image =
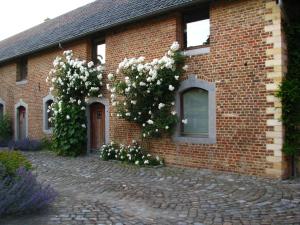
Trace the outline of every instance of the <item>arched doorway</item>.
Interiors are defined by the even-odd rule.
[[[105,106],[102,104],[98,102],[93,102],[95,103],[90,104],[89,108],[90,110],[90,124],[89,122],[90,128],[90,149],[95,150],[95,149],[99,149],[106,141],[105,140],[105,129],[106,131],[105,125],[106,121],[105,120],[106,117],[105,112]]]
[[[19,106],[17,109],[17,127],[17,140],[22,140],[26,138],[27,123],[26,116],[26,108],[23,106]]]

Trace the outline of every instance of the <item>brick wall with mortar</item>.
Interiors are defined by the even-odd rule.
[[[283,177],[286,167],[280,167],[269,159],[276,153],[268,148],[276,140],[268,136],[275,128],[266,122],[275,119],[273,114],[268,113],[269,108],[274,106],[274,103],[269,101],[269,91],[265,88],[275,80],[268,75],[274,71],[274,67],[266,65],[266,61],[273,59],[274,55],[268,55],[268,51],[274,47],[274,43],[270,43],[266,40],[276,34],[265,27],[272,24],[267,16],[273,13],[269,6],[278,7],[273,0],[242,0],[240,1],[220,1],[212,5],[210,9],[211,35],[210,42],[210,53],[203,55],[193,56],[187,59],[189,69],[185,75],[194,74],[200,79],[216,83],[217,123],[217,144],[199,144],[175,143],[168,137],[142,142],[149,148],[152,153],[158,154],[164,158],[167,164],[237,172],[256,175],[276,177]],[[180,34],[182,28],[179,14],[170,12],[170,15],[157,17],[112,30],[106,33],[106,73],[115,71],[118,65],[124,58],[145,56],[148,61],[163,56],[174,40],[181,41]],[[12,115],[15,103],[21,98],[29,105],[29,136],[35,138],[43,137],[42,124],[42,98],[48,94],[48,90],[45,79],[52,65],[52,60],[62,51],[52,51],[31,57],[29,57],[29,64],[28,83],[23,86],[15,86],[15,64],[10,64],[0,68],[0,97],[6,101],[8,113]],[[139,140],[140,136],[139,127],[116,117],[116,114],[111,106],[110,117],[110,139],[122,143],[130,143],[132,139]],[[82,58],[90,58],[90,46],[88,41],[83,41],[67,47],[72,49]],[[284,157],[275,159],[284,165]],[[109,98],[109,94],[105,91],[104,97]],[[274,172],[274,166],[281,172]]]
[[[40,139],[46,136],[43,131],[43,98],[49,94],[49,87],[45,81],[50,70],[53,66],[52,63],[56,56],[62,54],[63,50],[49,50],[49,51],[34,55],[28,57],[28,69],[27,82],[24,84],[16,84],[16,63],[9,63],[0,67],[0,97],[6,102],[6,113],[12,118],[13,126],[14,127],[15,104],[21,99],[28,105],[28,134],[29,138]],[[88,45],[86,39],[72,44],[68,46],[62,46],[66,49],[72,48],[76,57],[87,58],[89,51]]]

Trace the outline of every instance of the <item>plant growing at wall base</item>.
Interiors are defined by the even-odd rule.
[[[54,103],[51,105],[49,110],[53,110],[53,117],[49,119],[54,123],[52,142],[52,149],[58,153],[56,154],[67,156],[76,156],[85,152],[86,142],[86,119],[85,115],[86,103],[89,97],[102,97],[101,91],[103,66],[94,66],[94,62],[88,62],[77,59],[73,59],[73,52],[70,50],[64,52],[63,57],[57,57],[53,63],[54,69],[51,70],[46,81],[51,83],[52,87],[49,89],[55,97]]]
[[[285,128],[285,142],[283,148],[283,150],[287,155],[292,156],[299,154],[300,136],[300,103],[299,105],[300,99],[300,41],[299,43],[300,35],[300,23],[298,23],[289,25],[286,29],[287,38],[288,46],[288,71],[277,95],[277,96],[281,98],[283,106],[282,111],[282,118]]]
[[[12,135],[12,131],[11,122],[10,118],[6,114],[1,117],[0,118],[0,146],[2,145],[6,146],[8,142]]]
[[[170,48],[167,54],[160,59],[154,59],[151,63],[146,63],[144,57],[127,59],[120,63],[116,73],[124,76],[124,80],[120,80],[112,74],[108,74],[108,79],[112,81],[112,86],[108,85],[107,87],[111,94],[112,105],[116,107],[117,111],[117,116],[132,122],[139,124],[142,129],[142,133],[143,137],[159,137],[164,133],[171,134],[174,127],[178,121],[177,115],[174,109],[175,101],[175,92],[178,88],[180,83],[180,78],[184,71],[184,58],[179,49],[179,45],[176,41]]]

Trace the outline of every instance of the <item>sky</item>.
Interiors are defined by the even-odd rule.
[[[47,18],[51,19],[84,5],[94,1],[95,0],[0,0],[0,40],[3,40],[7,38],[30,28],[43,22]]]

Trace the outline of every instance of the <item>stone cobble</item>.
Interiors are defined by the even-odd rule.
[[[222,225],[255,224],[300,224],[300,182],[296,180],[290,181],[269,180],[255,177],[205,170],[187,169],[166,167],[158,168],[144,168],[113,162],[100,161],[96,155],[74,158],[57,157],[48,152],[39,152],[35,153],[25,153],[35,166],[40,180],[49,183],[59,192],[59,196],[53,204],[46,210],[29,215],[14,217],[7,217],[0,219],[0,225],[89,225],[112,224],[120,225],[131,224],[159,224],[163,225],[174,224],[183,225],[187,224],[200,225],[218,224]]]

